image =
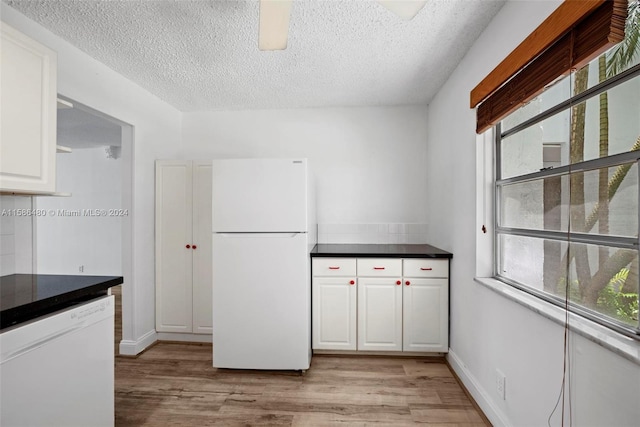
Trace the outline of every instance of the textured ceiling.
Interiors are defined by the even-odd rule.
[[[204,111],[211,110],[418,104],[428,103],[505,0],[430,0],[412,21],[404,21],[376,2],[363,0],[296,0],[292,7],[288,48],[283,51],[263,52],[258,50],[258,0],[213,1],[119,0],[2,0],[9,5],[182,111]]]

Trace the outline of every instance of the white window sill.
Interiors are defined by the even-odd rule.
[[[640,341],[628,337],[573,313],[569,313],[569,326],[570,330],[635,363],[640,365]],[[547,302],[493,278],[475,278],[475,281],[492,290],[502,296],[516,302],[553,321],[563,326],[565,322],[565,311],[561,308]]]

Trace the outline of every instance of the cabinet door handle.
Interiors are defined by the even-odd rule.
[[[430,267],[427,268],[421,267],[421,270],[424,271],[430,271],[434,269]]]
[[[196,250],[197,248],[198,247],[194,244],[192,247],[193,250]]]
[[[401,285],[401,281],[399,279],[396,283],[396,285]]]
[[[410,285],[410,281],[406,281],[405,283],[408,287]]]
[[[191,245],[187,244],[186,247],[188,249],[192,248],[191,247]]]
[[[353,281],[352,279],[349,283],[350,285],[354,285],[355,283],[354,279]]]
[[[332,270],[338,270],[341,268],[338,266],[330,266],[329,269]]]
[[[374,267],[374,270],[385,270],[385,267]]]

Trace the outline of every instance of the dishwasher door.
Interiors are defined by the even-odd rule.
[[[114,426],[114,296],[105,296],[11,328],[0,334],[0,426]]]

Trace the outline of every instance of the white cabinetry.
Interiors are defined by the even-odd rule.
[[[448,311],[449,259],[395,258],[335,258],[313,257],[313,339],[312,346],[314,350],[348,350],[384,352],[393,351],[418,352],[448,352]]]
[[[357,259],[358,283],[358,350],[383,351],[402,351],[402,287],[401,282],[402,260],[398,259]]]
[[[448,352],[448,260],[403,259],[403,351],[436,352]]]
[[[356,302],[357,298],[356,285],[356,264],[355,259],[341,258],[313,258],[313,265],[314,276],[312,282],[313,316],[314,320],[313,325],[312,346],[316,349],[327,349],[356,350],[356,315],[357,311]]]
[[[56,79],[57,56],[55,52],[2,22],[0,45],[1,52],[0,69],[1,82],[0,111],[0,191],[23,193],[48,193],[55,192],[56,162],[56,123],[57,115],[56,102],[57,98]]]
[[[161,332],[211,334],[212,313],[211,230],[211,162],[172,160],[158,160],[156,164],[156,331]]]

